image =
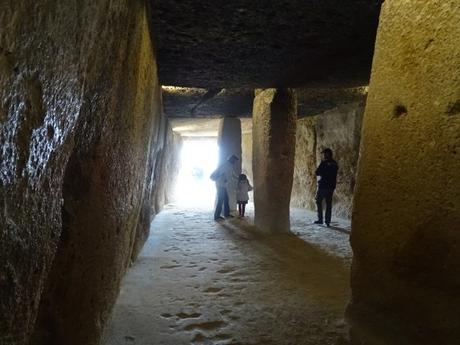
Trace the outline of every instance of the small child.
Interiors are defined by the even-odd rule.
[[[250,184],[245,174],[240,174],[239,176],[237,188],[237,201],[239,214],[240,218],[245,216],[245,209],[249,199],[248,192],[253,190],[253,188]]]

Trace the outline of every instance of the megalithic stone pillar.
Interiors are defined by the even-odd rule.
[[[386,0],[383,4],[377,38],[372,74],[363,125],[360,159],[354,201],[351,241],[354,254],[351,275],[352,301],[348,309],[355,344],[402,344],[409,345],[460,344],[460,77],[460,1],[419,0],[406,1]]]
[[[242,152],[241,143],[242,138],[241,133],[241,122],[239,118],[223,118],[220,122],[218,135],[219,157],[219,164],[223,164],[229,156],[234,155],[239,158],[234,167],[236,176],[241,173]],[[229,196],[230,210],[235,212],[236,208],[236,194],[237,180],[229,180],[227,186]]]
[[[253,109],[253,165],[254,187],[255,219],[255,224],[259,231],[269,233],[285,233],[290,231],[290,200],[293,180],[295,149],[297,106],[296,97],[294,91],[290,89],[265,89],[256,91]]]

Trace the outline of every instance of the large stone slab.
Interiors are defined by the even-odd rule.
[[[131,261],[134,262],[144,245],[150,234],[151,223],[156,214],[162,210],[163,206],[173,200],[173,193],[174,187],[179,170],[180,160],[180,155],[182,144],[182,139],[180,135],[172,131],[171,124],[163,116],[161,123],[160,129],[154,137],[156,139],[151,144],[151,148],[148,160],[146,179],[144,190],[144,195],[139,219],[132,244]]]
[[[78,135],[75,139],[76,146],[69,159],[63,183],[63,230],[54,262],[42,299],[34,344],[98,344],[102,331],[117,297],[121,280],[129,263],[145,195],[150,190],[145,184],[149,166],[152,162],[152,156],[158,156],[164,140],[165,127],[162,123],[161,92],[157,79],[155,59],[146,17],[146,10],[140,2],[120,2],[112,11],[106,12],[102,22],[116,40],[108,40],[103,48],[120,57],[109,65],[101,52],[98,56],[98,69],[88,76],[83,96],[84,104],[81,110]],[[161,162],[160,156],[153,160]],[[148,229],[149,224],[140,224]],[[100,80],[102,74],[106,79]]]
[[[458,76],[460,72],[460,3],[456,1],[418,0],[409,1],[387,0],[383,7],[378,34],[374,64],[363,126],[363,134],[357,184],[354,205],[351,240],[354,252],[352,275],[352,301],[348,311],[353,327],[353,333],[357,340],[367,344],[460,344],[460,263],[460,80]]]
[[[347,104],[342,104],[336,108],[316,116],[298,119],[297,124],[296,152],[293,189],[291,201],[292,206],[316,210],[315,198],[317,187],[316,169],[321,159],[321,151],[326,148],[331,148],[334,153],[334,159],[340,164],[337,179],[337,185],[333,200],[333,215],[342,218],[351,219],[354,188],[356,179],[361,133],[361,127],[365,103],[360,101]]]
[[[253,178],[252,163],[253,155],[252,150],[253,142],[252,125],[251,128],[249,132],[243,133],[242,138],[242,173],[247,175],[248,178],[252,185]]]
[[[256,91],[253,112],[253,163],[255,218],[255,224],[260,231],[268,233],[281,233],[290,231],[289,208],[293,178],[296,126],[296,97],[294,91],[290,89],[266,89]]]
[[[241,0],[180,0],[149,0],[151,7],[152,26],[158,48],[160,82],[164,85],[199,87],[210,89],[247,87],[247,88],[292,87],[304,86],[309,82],[312,86],[325,85],[362,85],[368,82],[381,0],[332,0],[322,1],[300,0],[267,0],[260,2]]]
[[[97,344],[102,329],[118,293],[120,281],[128,264],[145,190],[147,167],[161,131],[161,101],[154,54],[149,32],[145,4],[140,1],[98,1],[49,0],[40,2],[26,1],[5,1],[0,6],[0,155],[0,195],[2,202],[0,224],[0,344]],[[30,341],[34,327],[36,338]]]

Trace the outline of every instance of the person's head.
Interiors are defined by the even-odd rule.
[[[329,160],[333,158],[333,151],[329,148],[327,148],[322,151],[324,161],[325,160]]]
[[[232,165],[236,163],[239,159],[236,155],[232,155],[228,157],[227,160],[228,162],[232,164]]]
[[[239,181],[247,181],[247,176],[244,174],[240,174],[239,177]]]

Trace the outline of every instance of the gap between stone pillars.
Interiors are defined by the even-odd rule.
[[[219,156],[219,165],[224,163],[230,155],[236,155],[239,159],[234,165],[235,174],[238,175],[241,173],[242,153],[242,148],[241,144],[242,140],[241,123],[240,118],[224,118],[220,120],[218,136]],[[227,182],[227,188],[229,197],[230,211],[236,211],[236,196],[237,180],[232,180]]]
[[[256,90],[253,108],[253,168],[254,188],[255,224],[259,231],[267,233],[285,233],[290,232],[290,200],[293,180],[296,132],[297,102],[294,90],[282,88],[283,89],[266,89]]]

